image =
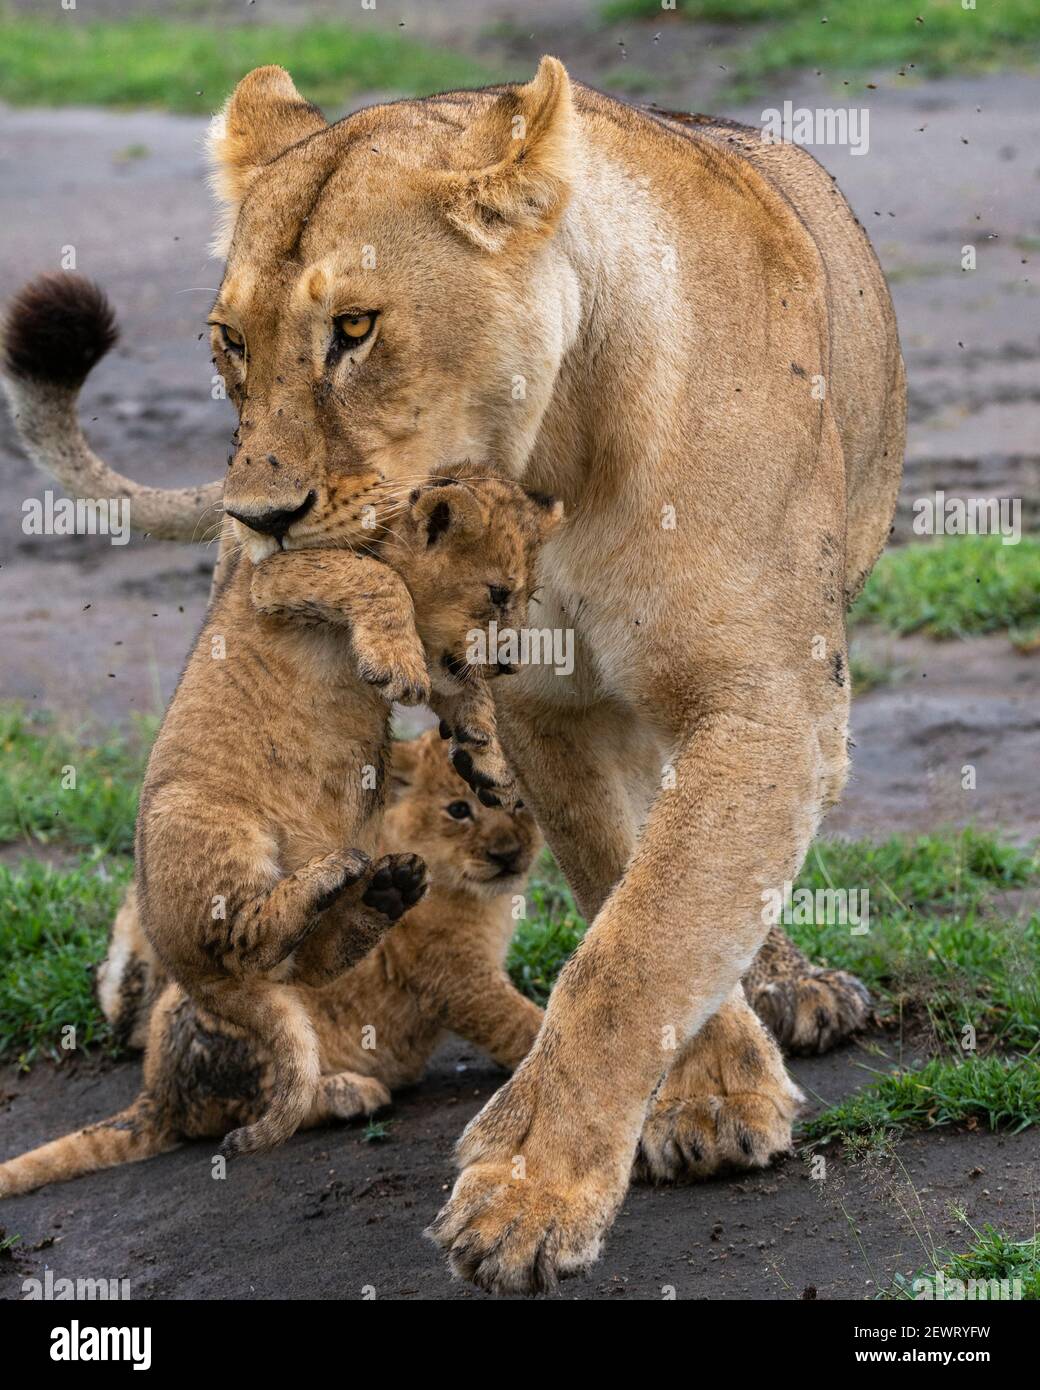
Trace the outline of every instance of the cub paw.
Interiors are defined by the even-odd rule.
[[[301,873],[310,879],[314,892],[313,908],[317,912],[323,912],[339,899],[343,893],[362,879],[371,864],[370,857],[361,850],[351,849],[333,852],[309,864]]]
[[[482,743],[473,738],[467,730],[454,730],[452,739],[451,760],[456,772],[466,782],[482,804],[489,807],[503,807],[512,810],[523,806],[517,783],[497,741],[494,737]]]
[[[809,975],[769,981],[748,1001],[784,1052],[807,1054],[823,1053],[865,1026],[869,1020],[872,1004],[869,992],[856,977],[840,970],[818,970]]]
[[[391,635],[371,633],[355,629],[353,643],[358,673],[363,680],[376,687],[387,702],[405,705],[418,705],[428,702],[430,695],[430,680],[424,654],[416,638],[412,647],[403,644],[400,632]]]
[[[371,878],[362,896],[363,904],[381,914],[393,923],[425,896],[428,886],[428,870],[422,858],[413,854],[390,854],[373,864]]]

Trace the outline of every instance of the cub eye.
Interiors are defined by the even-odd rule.
[[[341,349],[354,349],[368,339],[375,325],[376,316],[373,312],[342,315],[334,320],[336,334],[335,345]]]
[[[244,337],[235,329],[225,324],[219,324],[220,332],[223,345],[227,351],[233,355],[243,356],[245,348]]]
[[[464,800],[458,800],[449,804],[446,808],[448,814],[455,820],[463,820],[467,818],[472,818],[472,811],[468,802]]]

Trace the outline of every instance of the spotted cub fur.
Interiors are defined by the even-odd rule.
[[[322,986],[298,984],[295,991],[319,1052],[319,1077],[308,1098],[305,1127],[369,1112],[388,1102],[393,1088],[417,1080],[446,1029],[459,1033],[511,1069],[525,1056],[540,1026],[542,1010],[515,990],[502,965],[516,921],[516,904],[541,841],[529,811],[486,807],[461,783],[436,732],[392,747],[390,801],[381,846],[392,853],[419,852],[428,868],[430,891],[355,969]],[[276,1071],[269,1046],[207,1014],[178,985],[166,983],[141,933],[130,900],[121,913],[119,959],[138,961],[138,975],[159,993],[148,1027],[142,1094],[126,1111],[0,1165],[0,1196],[9,1196],[106,1167],[150,1157],[191,1138],[215,1138],[231,1127],[255,1124],[269,1107]],[[119,964],[110,952],[110,970]]]

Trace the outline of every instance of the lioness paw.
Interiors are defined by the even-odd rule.
[[[528,1178],[516,1179],[509,1164],[479,1164],[466,1169],[459,1177],[449,1200],[425,1233],[447,1253],[452,1274],[496,1294],[536,1294],[554,1291],[560,1279],[582,1274],[599,1257],[605,1230],[612,1216],[615,1204],[592,1186],[577,1184],[571,1189],[546,1187]]]
[[[753,1093],[721,1096],[713,1095],[659,1102],[652,1106],[644,1126],[636,1161],[636,1175],[649,1181],[666,1182],[702,1180],[720,1173],[766,1167],[777,1157],[791,1150],[791,1113],[764,1095]]]

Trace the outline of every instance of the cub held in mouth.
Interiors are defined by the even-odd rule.
[[[495,738],[492,705],[479,670],[465,661],[466,633],[492,620],[519,626],[526,611],[539,545],[560,521],[561,507],[468,464],[410,492],[374,558],[345,550],[278,551],[254,566],[240,556],[215,598],[153,749],[145,778],[137,827],[135,892],[141,923],[161,966],[201,1010],[265,1046],[275,1069],[265,1114],[224,1138],[227,1155],[268,1149],[288,1137],[306,1117],[320,1076],[319,1049],[298,991],[322,985],[356,964],[426,889],[426,867],[407,850],[372,861],[385,788],[390,704],[430,699],[466,747],[456,751],[483,799],[516,798]]]

